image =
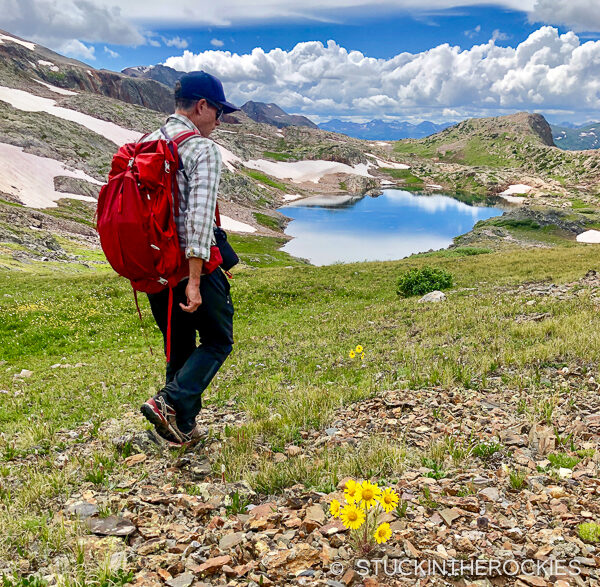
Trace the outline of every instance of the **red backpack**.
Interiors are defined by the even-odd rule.
[[[176,173],[182,164],[178,155],[178,147],[185,141],[199,133],[193,131],[184,131],[170,140],[163,139],[122,145],[114,156],[108,181],[100,191],[97,208],[97,228],[102,248],[109,263],[118,274],[130,280],[137,301],[137,292],[157,293],[169,287],[169,307],[166,355],[170,359],[170,332],[172,297],[172,290],[189,272],[188,263],[180,246],[174,217],[179,214],[179,197]]]

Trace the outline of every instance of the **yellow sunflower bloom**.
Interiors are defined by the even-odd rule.
[[[359,354],[363,352],[363,347],[361,345],[357,345],[355,351],[356,349],[356,353]]]
[[[391,538],[392,532],[389,523],[382,523],[377,529],[374,534],[375,539],[378,544],[385,542]]]
[[[378,486],[367,481],[363,481],[363,483],[359,487],[359,491],[356,498],[356,501],[359,501],[361,505],[367,509],[369,509],[374,506],[377,502],[381,494],[381,490]]]
[[[342,509],[340,513],[340,518],[342,522],[347,528],[352,529],[358,529],[364,523],[365,519],[365,512],[354,504],[345,505]]]
[[[347,503],[350,504],[355,503],[359,486],[354,480],[350,479],[345,484],[344,496]]]
[[[385,512],[389,512],[393,510],[397,507],[399,500],[399,495],[389,488],[386,488],[380,496],[378,500]]]
[[[341,505],[339,501],[335,499],[332,501],[330,505],[330,511],[331,515],[335,518],[339,517],[340,509]]]
[[[354,350],[350,350],[349,352],[349,356],[350,358],[354,358],[355,356],[355,352]]]

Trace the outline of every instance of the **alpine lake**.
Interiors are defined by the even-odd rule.
[[[381,196],[316,196],[288,203],[278,210],[291,219],[284,233],[294,238],[285,244],[282,250],[296,257],[307,259],[311,264],[320,266],[341,263],[372,261],[397,260],[412,254],[445,248],[452,244],[453,238],[470,231],[478,221],[501,215],[503,210],[491,204],[472,205],[446,195],[424,195],[397,189],[386,189]]]

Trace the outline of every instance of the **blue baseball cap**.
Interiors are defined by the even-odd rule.
[[[175,97],[180,98],[195,99],[199,100],[204,98],[222,106],[224,113],[230,113],[241,109],[226,101],[222,84],[220,80],[216,77],[203,71],[194,71],[184,74],[179,81],[181,85],[178,91],[175,92]]]

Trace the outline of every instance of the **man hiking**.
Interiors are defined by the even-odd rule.
[[[198,133],[180,144],[178,151],[183,167],[176,173],[179,190],[179,214],[175,218],[180,245],[189,263],[189,277],[184,279],[173,289],[171,314],[169,318],[169,290],[147,295],[153,315],[167,345],[169,322],[171,328],[169,357],[166,368],[166,384],[160,392],[141,406],[141,412],[154,426],[160,436],[173,445],[191,445],[202,439],[203,434],[196,425],[195,419],[201,408],[201,396],[231,351],[233,342],[233,306],[229,293],[230,285],[222,270],[218,267],[209,274],[203,274],[203,264],[210,259],[211,247],[214,243],[213,227],[221,169],[221,154],[215,143],[207,137],[219,125],[222,114],[240,110],[226,100],[222,84],[219,79],[203,71],[186,73],[174,86],[175,113],[170,116],[164,126],[147,136],[143,140],[171,139],[185,132],[194,131]],[[200,344],[196,346],[197,332]]]

